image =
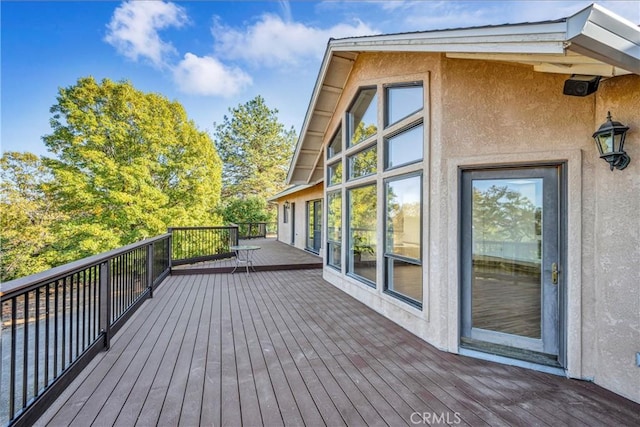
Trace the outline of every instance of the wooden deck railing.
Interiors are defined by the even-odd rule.
[[[0,425],[29,425],[38,417],[99,351],[109,347],[110,338],[146,298],[153,297],[153,290],[171,271],[171,266],[234,256],[230,247],[238,244],[239,234],[237,225],[222,227],[171,227],[168,233],[102,254],[87,258],[40,273],[1,284],[1,322],[2,334],[0,348],[2,367],[0,374]]]
[[[37,274],[4,283],[0,295],[2,310],[2,341],[0,349],[2,359],[0,413],[0,425],[30,425],[101,349],[109,348],[110,336],[117,331],[144,300],[153,296],[153,288],[170,273],[170,254],[171,234],[165,234],[102,254],[90,257]]]
[[[169,233],[173,235],[172,244],[172,265],[179,265],[231,257],[234,255],[230,247],[238,244],[239,234],[237,225],[230,226],[204,227],[174,227],[169,229]]]

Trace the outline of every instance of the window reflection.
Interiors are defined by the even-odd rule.
[[[355,145],[363,141],[377,133],[377,97],[375,88],[369,88],[360,91],[353,105],[348,113],[349,133],[349,146]]]
[[[472,327],[535,338],[541,338],[542,210],[542,178],[526,179],[473,180],[472,223]]]
[[[422,256],[421,233],[422,213],[421,215],[422,196],[421,175],[415,175],[387,181],[385,185],[386,209],[386,216],[385,220],[386,228],[385,250],[386,266],[386,289],[421,303],[422,299],[422,269],[421,260]]]
[[[341,265],[341,250],[342,228],[342,196],[340,191],[335,191],[327,193],[327,208],[328,206],[327,219],[328,261],[328,265],[330,265],[340,269]]]
[[[334,136],[330,143],[328,147],[327,154],[327,158],[329,158],[333,157],[338,154],[342,151],[342,129],[340,128]]]
[[[376,209],[377,203],[376,186],[375,184],[348,190],[349,234],[348,272],[375,284],[376,280],[376,252],[377,248],[376,237]]]
[[[423,94],[422,85],[413,85],[411,86],[398,86],[386,88],[386,126],[389,126],[407,117],[423,108]]]
[[[371,148],[364,150],[349,157],[349,179],[353,179],[373,174],[377,171],[377,150],[375,146],[371,147]]]
[[[423,125],[420,124],[389,138],[385,141],[387,149],[386,168],[390,168],[422,160],[423,156]]]
[[[342,181],[342,161],[338,161],[338,162],[328,166],[328,170],[329,186],[341,183]]]

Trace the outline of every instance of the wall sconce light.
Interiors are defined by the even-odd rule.
[[[284,207],[285,209],[289,209],[290,207],[290,203],[288,200],[284,202]]]
[[[627,131],[630,129],[619,122],[613,121],[610,112],[608,112],[607,121],[599,127],[599,128],[593,135],[598,149],[600,153],[600,157],[609,163],[612,172],[614,167],[620,170],[624,169],[630,163],[630,158],[624,150],[624,144]]]

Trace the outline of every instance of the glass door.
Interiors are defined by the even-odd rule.
[[[462,175],[462,266],[461,345],[485,352],[553,365],[559,364],[560,344],[560,306],[559,302],[560,270],[560,238],[559,167],[538,167],[537,168],[497,169],[464,171]]]
[[[306,248],[312,252],[319,253],[321,242],[322,216],[322,204],[321,200],[315,200],[307,202],[307,241]]]

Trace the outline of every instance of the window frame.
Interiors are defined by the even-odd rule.
[[[418,80],[414,81],[398,83],[383,84],[383,93],[384,97],[383,102],[383,131],[397,124],[414,115],[420,111],[424,110],[424,84],[423,80]],[[422,87],[422,94],[423,98],[422,107],[415,110],[411,112],[405,116],[394,122],[390,123],[388,103],[389,97],[389,90],[399,88],[407,88],[410,87]]]
[[[378,85],[368,85],[359,87],[356,93],[344,114],[345,125],[344,127],[346,131],[344,136],[345,142],[343,151],[362,145],[367,145],[375,141],[380,133],[380,128],[378,125],[378,118],[379,100]],[[371,103],[367,108],[367,111],[371,105],[375,105],[376,115],[376,133],[359,141],[353,145],[352,140],[354,130],[353,115],[352,110],[357,103],[362,92],[372,89],[375,90],[374,96],[375,104]]]
[[[346,224],[344,228],[347,232],[346,246],[344,260],[346,275],[372,288],[377,289],[377,280],[378,260],[380,251],[379,249],[379,245],[376,241],[375,261],[376,265],[376,280],[372,281],[365,277],[357,274],[352,271],[354,267],[351,266],[351,250],[350,250],[352,242],[351,223],[351,192],[360,189],[371,186],[375,187],[376,195],[376,227],[378,220],[377,210],[378,208],[378,184],[376,180],[372,180],[367,182],[345,188],[346,192],[345,214]],[[376,231],[376,240],[377,238],[377,229]]]
[[[394,131],[384,135],[383,140],[384,153],[383,156],[383,171],[390,171],[424,161],[424,141],[425,137],[424,132],[424,121],[420,119],[408,124]],[[391,166],[389,166],[389,140],[399,136],[404,133],[412,130],[422,125],[422,154],[420,158]]]
[[[326,214],[327,218],[326,223],[326,259],[325,264],[330,267],[338,271],[341,271],[344,264],[343,256],[344,236],[344,198],[342,188],[335,190],[327,191],[324,205],[326,206]],[[333,235],[329,232],[330,223],[329,218],[329,211],[331,204],[329,198],[333,195],[337,195],[340,199],[340,214],[339,212],[340,219],[339,240],[334,240],[330,237]],[[336,245],[340,246],[339,265],[331,264],[330,262],[331,258],[329,254],[332,248]]]
[[[344,152],[344,139],[342,129],[343,131],[343,126],[340,124],[334,133],[326,149],[326,158],[328,161],[338,157]],[[340,136],[339,147],[340,145],[340,150],[334,153],[331,148],[333,144],[338,136]]]
[[[424,287],[424,264],[423,260],[424,244],[424,235],[423,230],[424,220],[424,194],[423,190],[424,182],[424,174],[422,170],[386,177],[383,181],[383,196],[384,200],[383,227],[384,232],[383,251],[382,255],[383,261],[383,292],[411,305],[422,310],[424,299],[424,289],[422,293],[422,300],[420,301],[389,288],[389,286],[392,281],[391,269],[389,267],[389,262],[396,260],[410,264],[420,266],[422,275],[420,285]],[[419,177],[420,189],[419,188],[420,200],[420,216],[419,223],[420,229],[419,233],[420,237],[420,258],[418,259],[396,254],[388,251],[387,244],[387,235],[389,219],[388,214],[388,184],[395,181],[399,181],[417,177]]]

